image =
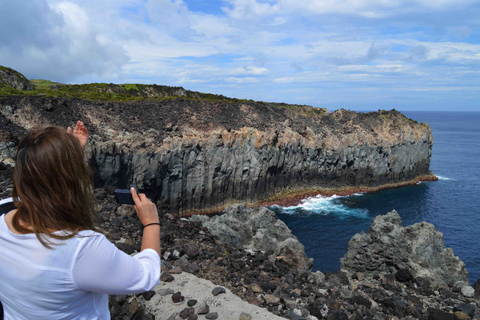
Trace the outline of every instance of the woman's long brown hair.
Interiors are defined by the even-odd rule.
[[[51,126],[44,128],[38,128],[31,130],[18,146],[14,171],[14,185],[12,194],[17,211],[12,220],[13,227],[18,231],[25,234],[33,232],[27,228],[23,227],[20,221],[24,221],[32,227],[35,234],[41,243],[48,249],[53,242],[48,238],[65,239],[73,237],[81,230],[91,230],[98,231],[97,226],[98,219],[94,205],[93,187],[90,170],[84,159],[84,152],[77,138],[58,127]],[[64,230],[66,233],[52,233],[57,230]]]

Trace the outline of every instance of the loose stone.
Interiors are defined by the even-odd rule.
[[[475,291],[473,287],[469,286],[464,286],[461,290],[462,294],[466,297],[473,298],[475,294]]]
[[[154,290],[149,290],[151,291],[144,292],[142,295],[145,300],[149,301],[156,293]]]
[[[226,293],[226,292],[225,288],[221,287],[217,287],[212,290],[212,294],[215,296],[217,296],[222,293]]]
[[[243,312],[240,315],[239,320],[252,320],[252,316],[250,314]]]
[[[160,277],[160,281],[167,282],[171,282],[175,280],[175,278],[168,272],[163,272]]]
[[[205,318],[208,319],[214,320],[218,318],[218,313],[216,312],[212,312],[214,313],[209,313],[205,315]]]
[[[200,315],[208,314],[210,310],[209,311],[209,306],[210,305],[206,304],[199,308],[199,309],[197,313]]]
[[[190,308],[186,308],[181,311],[179,315],[182,319],[186,319],[191,315],[195,313],[195,309],[192,307],[188,307]]]
[[[181,294],[181,292],[177,292],[172,295],[172,301],[175,303],[179,303],[184,301],[185,299]]]
[[[167,288],[165,289],[159,289],[157,292],[157,294],[161,296],[165,296],[171,294],[172,294],[173,296],[174,292],[171,288]]]

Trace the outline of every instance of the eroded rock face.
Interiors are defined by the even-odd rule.
[[[212,217],[197,215],[192,216],[189,220],[198,221],[221,241],[242,249],[249,249],[254,252],[264,252],[273,251],[277,258],[287,260],[290,264],[295,265],[297,270],[301,271],[310,270],[313,266],[313,259],[307,257],[305,253],[304,245],[300,243],[283,221],[277,219],[274,212],[264,207],[249,208],[243,205],[233,205],[226,209],[222,215]]]
[[[0,66],[0,84],[3,84],[8,85],[18,90],[30,90],[34,89],[34,85],[28,80],[20,73],[10,68]]]
[[[260,103],[232,103],[183,100],[132,102],[124,103],[83,101],[76,99],[33,97],[8,97],[0,99],[0,145],[0,161],[10,161],[15,149],[9,143],[16,145],[26,131],[36,125],[52,124],[65,127],[73,125],[77,119],[83,120],[92,134],[87,153],[95,174],[95,183],[98,188],[107,185],[124,188],[135,185],[155,199],[162,210],[180,215],[201,212],[220,212],[231,204],[242,202],[253,205],[280,195],[330,188],[376,187],[409,181],[428,174],[433,140],[428,124],[418,124],[395,111],[367,113],[358,113],[342,110],[331,113],[325,110],[315,111],[312,107],[302,106],[296,111],[289,107]]]
[[[406,227],[402,226],[400,217],[395,210],[385,215],[376,217],[373,222],[367,234],[363,233],[357,234],[349,241],[348,251],[341,260],[341,270],[345,271],[351,275],[357,272],[369,273],[382,272],[386,273],[398,270],[407,270],[415,277],[421,277],[430,281],[436,285],[445,283],[451,287],[458,281],[468,282],[468,273],[463,262],[455,256],[451,248],[446,248],[443,239],[443,234],[436,230],[432,224],[423,222]]]

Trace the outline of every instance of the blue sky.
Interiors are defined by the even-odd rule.
[[[66,0],[0,0],[0,64],[17,69],[31,79],[40,78],[67,83],[103,82],[122,83],[152,83],[174,86],[182,86],[186,89],[254,100],[306,104],[329,109],[374,110],[378,109],[480,111],[480,1],[476,0],[232,0]]]

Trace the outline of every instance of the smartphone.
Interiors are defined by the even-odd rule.
[[[129,204],[133,205],[135,204],[130,190],[128,189],[115,189],[115,194],[117,202],[117,203],[124,204]]]

